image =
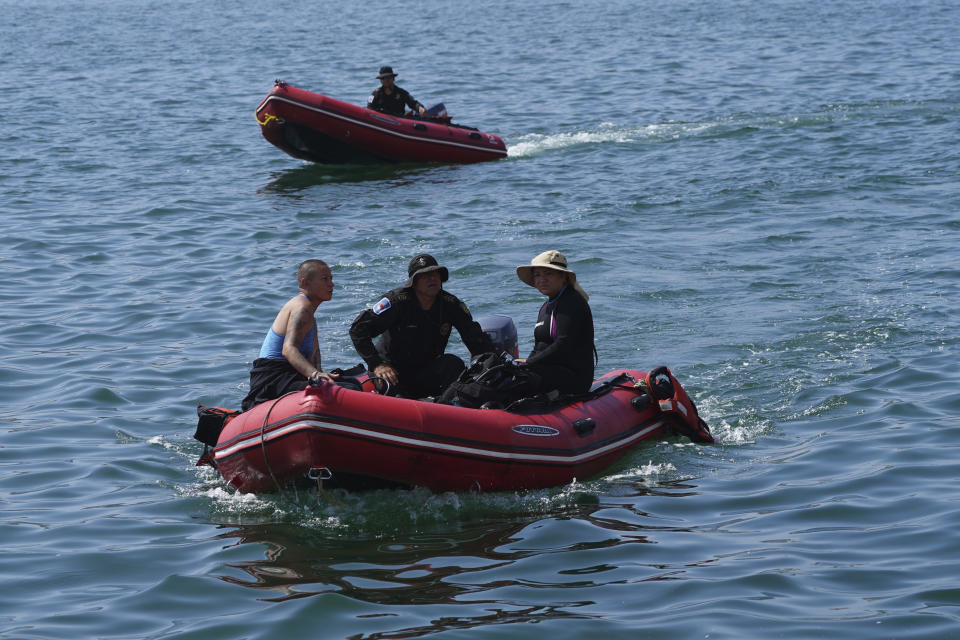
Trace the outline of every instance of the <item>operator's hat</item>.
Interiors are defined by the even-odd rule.
[[[409,262],[408,269],[408,279],[404,285],[407,288],[413,287],[414,282],[417,276],[434,271],[440,271],[441,281],[446,282],[450,276],[447,268],[439,265],[437,261],[433,256],[424,253],[416,256]]]

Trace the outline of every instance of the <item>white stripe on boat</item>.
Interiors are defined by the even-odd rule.
[[[302,420],[267,433],[264,439],[268,442],[299,430],[319,429],[360,436],[393,444],[413,446],[422,449],[430,449],[453,454],[466,454],[483,458],[524,462],[549,462],[567,464],[574,464],[602,455],[637,441],[664,424],[661,420],[627,437],[590,451],[573,455],[555,455],[533,454],[490,450],[467,446],[448,444],[389,434],[351,426],[314,420]],[[215,452],[215,458],[219,459],[231,456],[247,448],[261,448],[260,438],[254,432],[250,438]]]

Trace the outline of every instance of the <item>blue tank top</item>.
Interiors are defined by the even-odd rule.
[[[271,327],[265,337],[258,357],[274,360],[284,360],[282,349],[284,340],[284,336],[277,333]],[[300,352],[308,359],[311,359],[313,354],[313,341],[316,334],[316,327],[313,327],[308,333],[299,347]]]
[[[271,326],[265,337],[258,357],[273,360],[284,360],[282,349],[284,340],[284,336],[274,331]],[[314,325],[305,337],[303,341],[299,346],[299,350],[303,356],[309,360],[313,355],[313,342],[317,332],[315,322]]]

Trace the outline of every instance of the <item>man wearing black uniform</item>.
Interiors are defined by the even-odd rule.
[[[413,98],[407,91],[394,84],[394,79],[397,75],[390,66],[382,66],[377,77],[381,82],[381,86],[374,90],[369,99],[367,108],[396,116],[403,116],[406,106],[422,115],[426,112],[424,106]]]
[[[408,266],[408,279],[402,287],[389,291],[372,307],[360,313],[350,328],[350,335],[356,349],[373,374],[386,380],[405,397],[439,396],[464,370],[465,364],[458,356],[444,353],[452,328],[456,328],[472,356],[495,350],[490,339],[472,318],[467,306],[456,297],[442,289],[442,283],[448,280],[448,270],[427,253],[414,256]],[[382,335],[378,344],[374,345],[373,338]]]

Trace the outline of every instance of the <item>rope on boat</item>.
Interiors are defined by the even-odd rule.
[[[278,117],[270,113],[266,113],[264,119],[261,121],[258,114],[255,111],[255,117],[260,126],[264,127],[268,125],[272,121],[277,121],[278,123],[282,123],[282,120]]]
[[[261,426],[260,435],[261,448],[265,464],[270,475],[277,489],[277,491],[282,493],[282,488],[276,478],[268,459],[265,444],[265,428],[268,423],[269,415],[280,400],[294,392],[290,392],[276,399],[266,413]]]
[[[276,399],[269,408],[262,422],[260,432],[260,442],[265,465],[276,487],[278,492],[282,493],[283,489],[280,485],[270,465],[265,445],[265,429],[268,423],[269,417],[275,406],[285,397],[298,391],[292,391]],[[306,477],[312,480],[316,480],[318,491],[318,498],[322,497],[336,505],[342,506],[343,502],[323,490],[322,481],[327,479],[331,479],[333,475],[329,468],[323,467],[318,468],[314,467],[309,470]]]

